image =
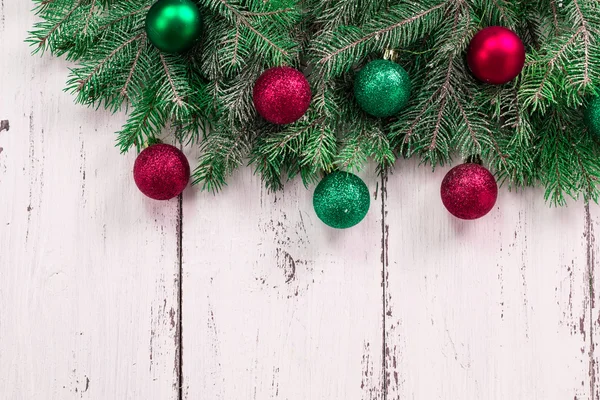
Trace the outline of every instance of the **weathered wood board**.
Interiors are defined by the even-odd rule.
[[[323,227],[312,210],[312,195],[299,181],[289,185],[283,193],[269,194],[262,188],[260,180],[247,169],[235,175],[232,184],[217,197],[207,194],[189,193],[184,197],[183,254],[183,298],[184,398],[193,399],[335,399],[381,399],[382,350],[381,221],[378,202],[373,200],[372,211],[358,229],[339,231]],[[378,196],[378,179],[373,172],[366,172],[369,187],[376,200]]]
[[[496,209],[483,220],[475,223],[460,221],[449,216],[438,199],[439,184],[446,170],[434,174],[409,162],[386,179],[386,244],[385,283],[387,378],[387,399],[597,399],[591,395],[595,377],[593,342],[595,338],[596,311],[592,309],[594,292],[593,227],[592,212],[582,204],[573,204],[563,209],[550,209],[542,202],[543,192],[531,189],[518,194],[502,191]]]
[[[0,310],[0,399],[176,399],[178,394],[178,309],[179,273],[178,242],[179,208],[177,202],[155,203],[138,196],[130,172],[134,154],[122,156],[114,146],[114,132],[124,120],[123,115],[113,116],[74,105],[72,97],[62,91],[67,72],[67,63],[48,57],[32,57],[24,39],[34,20],[27,1],[3,0],[0,8],[0,120],[8,121],[0,132]]]
[[[49,56],[32,57],[23,40],[34,19],[28,1],[0,0],[0,357],[0,399],[68,399],[309,400],[483,399],[600,400],[598,379],[599,305],[596,231],[600,223],[600,207],[574,202],[564,209],[548,208],[539,189],[514,194],[503,189],[495,211],[478,222],[461,222],[449,216],[439,201],[439,184],[447,168],[432,172],[409,160],[381,178],[372,169],[361,173],[372,193],[372,207],[365,221],[354,229],[339,232],[323,226],[312,211],[311,191],[295,180],[282,193],[268,194],[250,169],[240,169],[217,197],[190,187],[178,201],[154,202],[143,198],[135,187],[130,173],[135,154],[121,155],[114,146],[114,134],[125,117],[75,106],[70,95],[62,92],[68,65]],[[193,166],[197,155],[194,149],[186,149]]]

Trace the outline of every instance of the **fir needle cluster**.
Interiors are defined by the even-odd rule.
[[[202,41],[191,51],[179,55],[163,54],[149,43],[144,30],[145,15],[155,0],[34,0],[40,18],[27,39],[36,51],[48,50],[75,62],[66,86],[79,103],[116,111],[128,106],[129,118],[118,134],[118,144],[122,151],[139,148],[169,127],[183,144],[200,146],[202,152],[192,178],[206,190],[220,190],[234,170],[248,160],[270,190],[280,189],[286,180],[299,175],[307,185],[319,180],[323,171],[343,170],[358,171],[372,158],[383,168],[391,168],[398,158],[417,157],[431,168],[478,154],[500,181],[514,188],[540,185],[546,188],[546,198],[554,204],[564,204],[567,197],[598,201],[600,170],[600,142],[584,123],[584,108],[597,96],[600,79],[600,1],[591,0],[197,0],[205,25]],[[522,38],[527,50],[526,67],[516,80],[500,87],[478,83],[468,70],[464,57],[470,40],[479,29],[496,24],[510,28]],[[268,68],[283,64],[305,70],[314,96],[308,113],[293,125],[275,126],[258,117],[252,102],[252,88],[258,76]],[[352,84],[357,71],[368,62],[392,51],[412,79],[412,96],[406,107],[393,118],[374,118],[361,111],[353,96]]]

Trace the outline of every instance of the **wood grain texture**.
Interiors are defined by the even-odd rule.
[[[387,399],[596,399],[591,393],[595,359],[592,346],[597,335],[593,331],[594,283],[590,276],[595,266],[587,232],[594,228],[583,204],[571,204],[569,208],[551,209],[545,205],[540,190],[530,190],[516,194],[502,190],[496,209],[483,220],[476,222],[459,221],[449,216],[439,200],[439,184],[447,168],[434,174],[411,163],[406,163],[385,180],[388,194],[385,220],[387,249],[385,281]]]
[[[600,210],[598,206],[592,206],[586,205],[584,209],[585,213],[585,223],[584,236],[587,244],[585,257],[586,257],[586,294],[587,298],[586,307],[587,314],[582,321],[584,328],[588,330],[589,334],[589,346],[587,347],[588,363],[589,398],[593,400],[600,400],[600,385],[598,373],[599,361],[598,349],[600,337],[600,312],[596,306],[600,300],[600,296],[598,282],[600,275],[600,269],[598,265],[597,255],[600,254],[599,244],[596,240],[595,236],[595,232],[600,224]]]
[[[381,246],[381,223],[376,200],[370,213],[359,229],[340,231],[324,228],[312,210],[312,193],[297,182],[289,183],[284,193],[270,194],[262,189],[260,180],[247,169],[234,175],[231,186],[217,197],[189,191],[184,197],[183,258],[184,283],[183,287],[184,399],[341,399],[381,399],[382,345]],[[372,193],[378,191],[378,179],[371,170],[364,175]]]
[[[33,21],[29,1],[4,0],[0,9],[0,118],[0,126],[0,368],[0,398],[13,400],[84,399],[176,399],[177,395],[178,250],[177,246],[178,202],[156,203],[144,200],[135,189],[130,172],[134,154],[123,156],[114,147],[114,133],[125,118],[74,106],[72,97],[62,91],[68,70],[65,63],[51,57],[33,57],[23,40]]]
[[[218,197],[190,187],[179,201],[153,202],[140,196],[130,176],[134,153],[122,157],[112,145],[124,117],[73,105],[71,96],[62,92],[68,65],[52,57],[32,57],[23,41],[34,20],[28,1],[0,0],[0,283],[0,399],[271,400],[457,400],[600,400],[599,354],[600,338],[599,244],[595,237],[600,221],[600,207],[579,202],[562,209],[548,208],[539,189],[513,193],[502,190],[496,209],[482,221],[462,222],[450,217],[439,201],[439,185],[447,168],[433,173],[413,162],[400,162],[394,173],[378,177],[372,169],[363,174],[374,200],[365,222],[349,231],[334,231],[322,225],[312,209],[312,193],[295,180],[282,193],[268,194],[249,168],[239,170]],[[192,167],[197,154],[188,150]]]

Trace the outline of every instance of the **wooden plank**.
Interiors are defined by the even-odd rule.
[[[178,202],[158,203],[145,200],[136,189],[130,173],[135,154],[121,156],[114,146],[114,133],[123,121],[123,115],[115,116],[74,105],[72,97],[62,92],[68,65],[47,55],[42,58],[30,56],[30,49],[22,42],[34,21],[28,1],[2,2],[0,22],[0,120],[9,120],[10,130],[0,129],[0,305],[0,399],[177,399],[178,250],[177,245]]]
[[[590,300],[587,305],[588,315],[582,316],[582,320],[583,328],[589,330],[589,345],[586,349],[589,360],[588,367],[588,371],[590,390],[590,400],[600,400],[600,383],[598,378],[600,338],[600,312],[596,306],[599,302],[600,290],[599,281],[600,273],[597,255],[600,250],[598,241],[596,240],[595,233],[600,225],[600,208],[596,205],[586,205],[585,210],[585,226],[584,235],[587,246],[586,253],[587,283],[586,287]]]
[[[234,175],[229,187],[217,196],[189,191],[184,197],[183,258],[184,372],[183,385],[184,399],[224,400],[229,399],[324,399],[365,400],[381,398],[382,345],[381,232],[380,206],[375,199],[366,220],[354,229],[338,231],[325,227],[317,218],[312,208],[312,190],[306,190],[298,180],[288,184],[284,192],[269,195],[248,167]],[[380,181],[372,170],[363,175],[375,198]]]
[[[385,288],[386,326],[385,345],[386,351],[387,399],[484,399],[495,400],[518,399],[590,399],[590,363],[594,360],[590,328],[591,305],[588,240],[584,233],[586,219],[583,204],[578,203],[562,209],[550,208],[545,204],[541,190],[528,190],[522,193],[511,193],[502,189],[496,209],[483,220],[469,222],[459,221],[448,214],[439,200],[439,186],[447,168],[433,173],[408,161],[387,179],[386,247],[387,255]]]

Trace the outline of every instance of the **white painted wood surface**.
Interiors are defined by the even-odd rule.
[[[62,91],[67,71],[67,63],[48,57],[31,57],[29,47],[23,43],[27,30],[34,21],[28,1],[4,0],[0,5],[0,120],[9,120],[10,129],[0,132],[0,314],[0,399],[176,399],[178,395],[178,292],[179,288],[178,227],[178,202],[156,203],[145,200],[137,194],[130,172],[134,154],[123,157],[114,146],[114,132],[124,120],[123,116],[111,116],[74,105],[71,96]]]
[[[31,57],[23,40],[34,19],[28,1],[0,0],[0,120],[9,120],[9,131],[0,124],[0,399],[68,399],[311,400],[434,399],[467,400],[595,400],[600,398],[597,378],[599,346],[598,244],[593,237],[600,223],[600,207],[574,203],[563,209],[547,208],[538,189],[512,194],[503,189],[496,209],[481,222],[460,222],[448,216],[439,199],[439,185],[446,168],[433,173],[411,161],[400,163],[392,175],[381,177],[369,170],[362,173],[373,194],[372,210],[360,227],[340,232],[323,227],[312,211],[311,192],[295,181],[283,192],[269,195],[249,169],[240,170],[218,197],[189,188],[181,201],[159,203],[144,199],[135,189],[130,172],[135,154],[123,156],[113,147],[114,135],[124,118],[75,106],[62,89],[69,65],[51,57]],[[187,149],[193,163],[194,149]]]

